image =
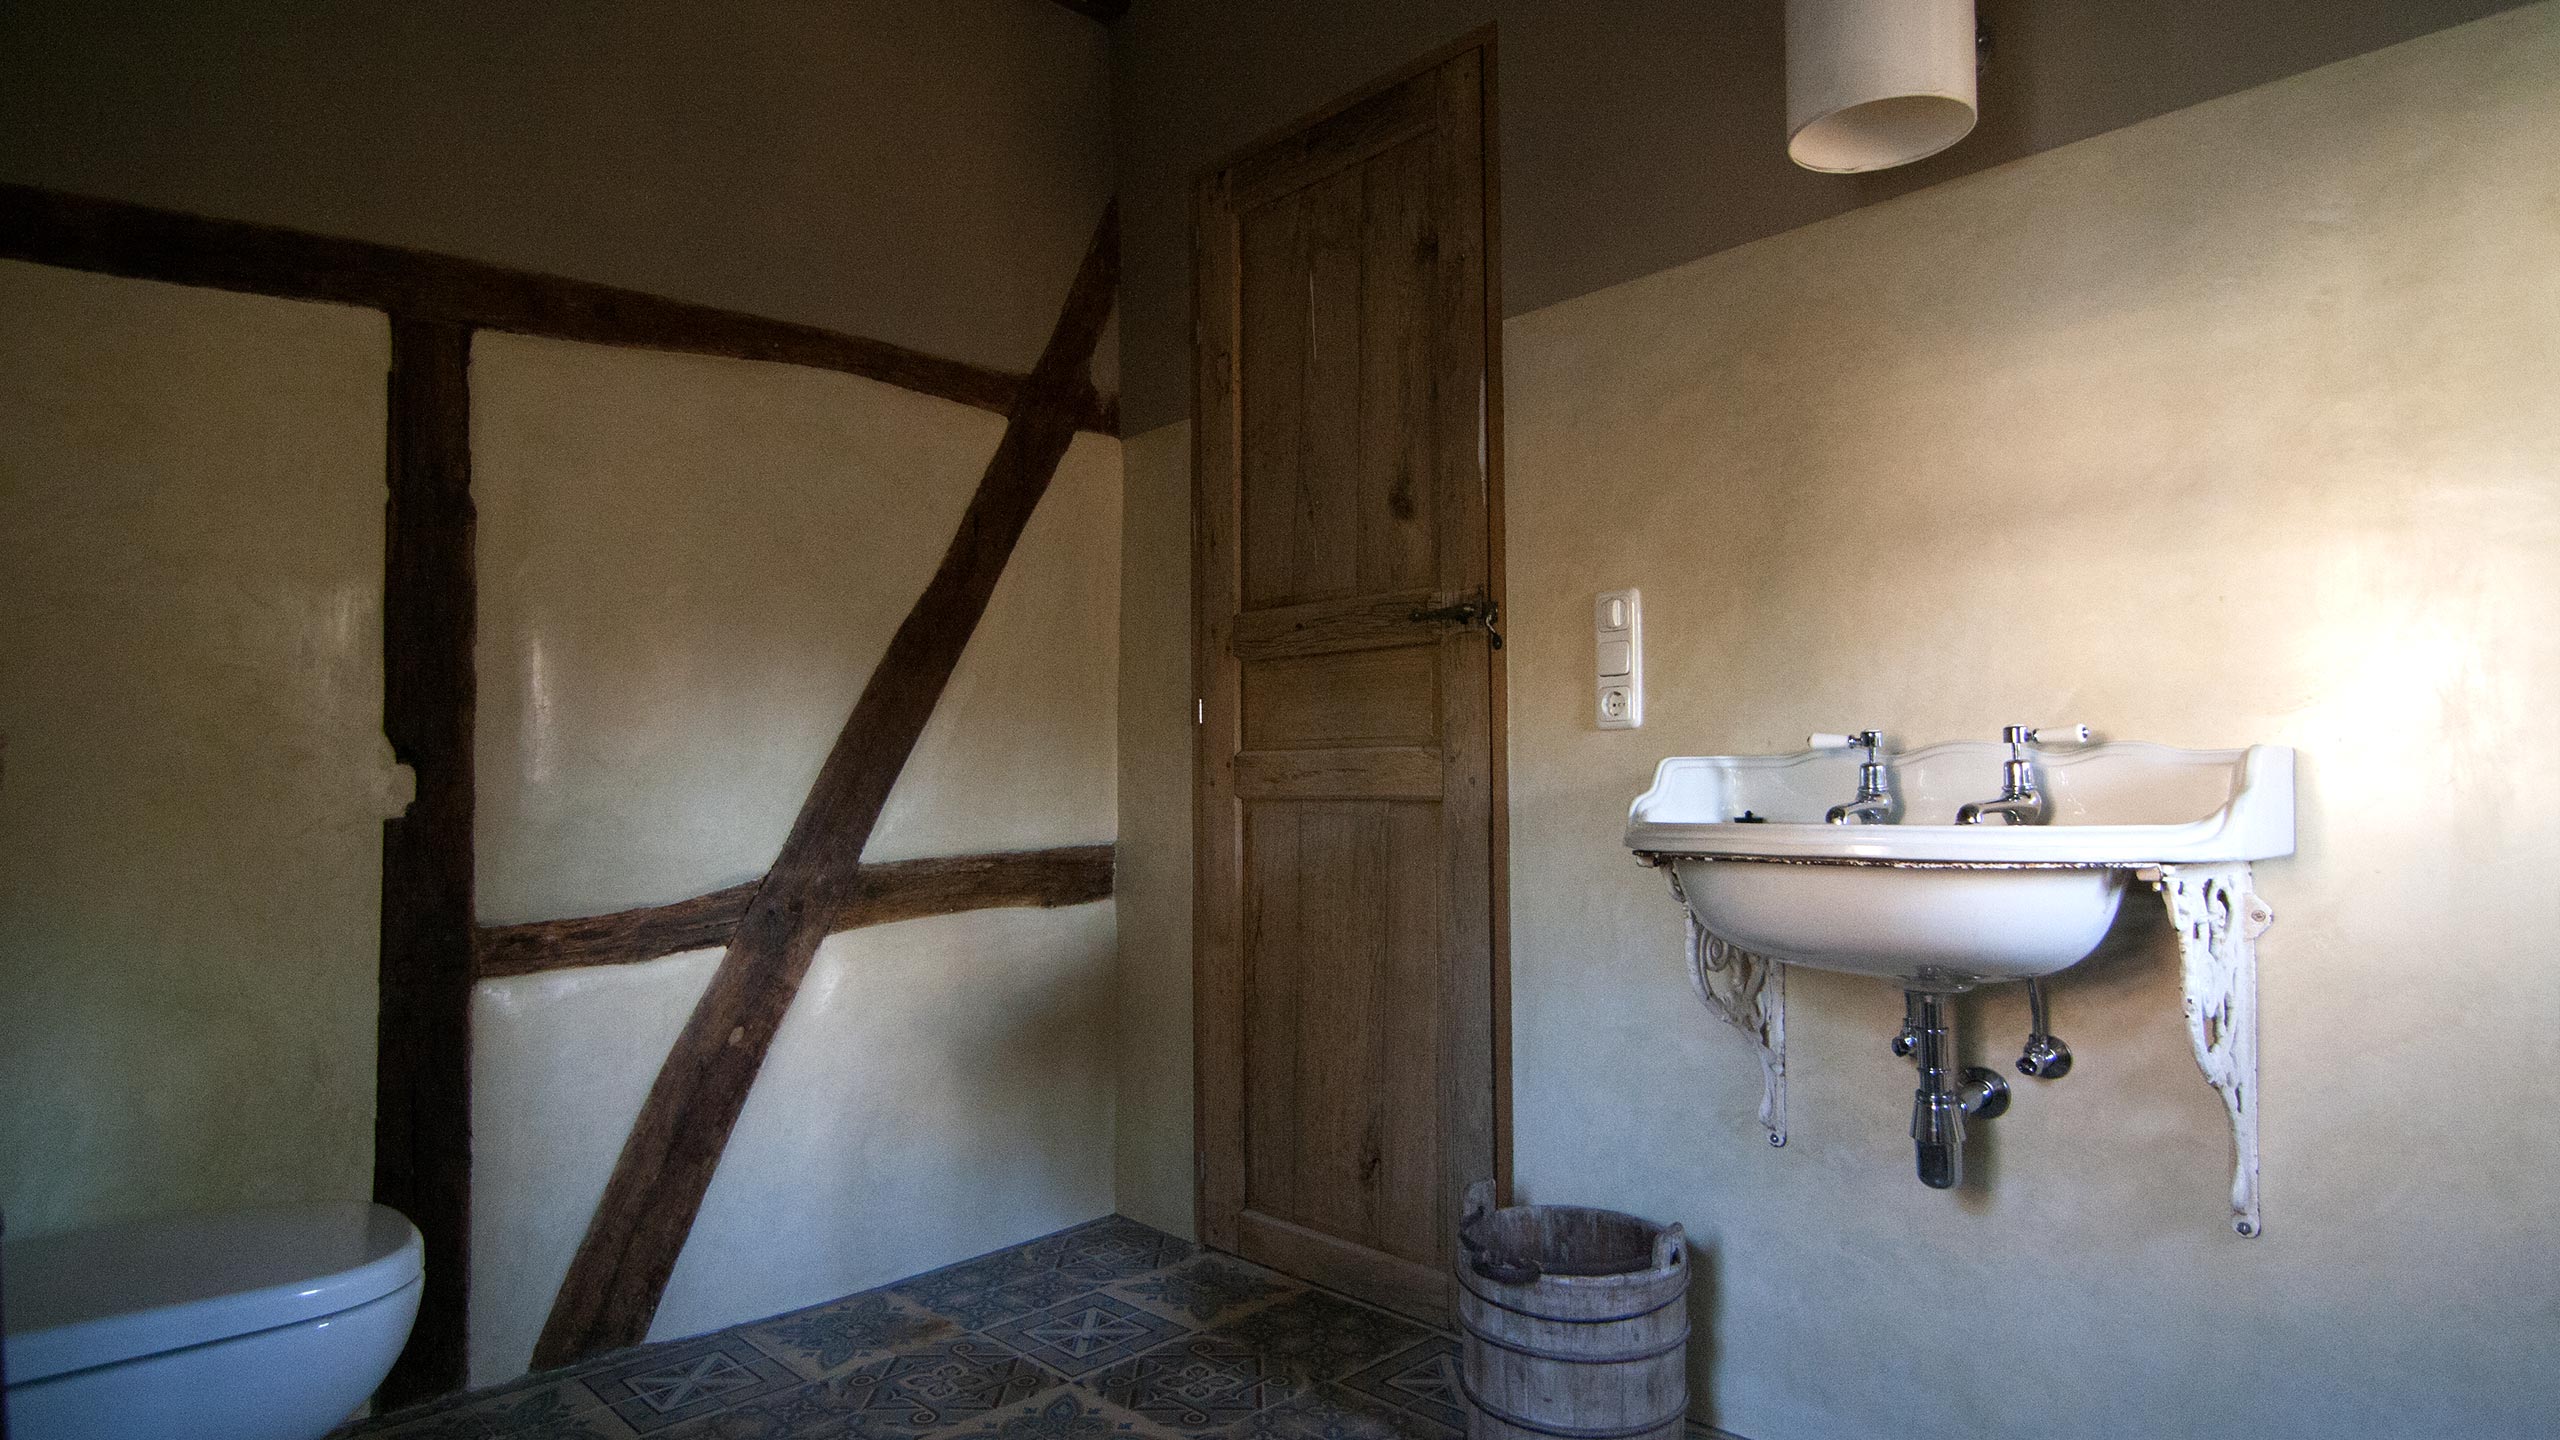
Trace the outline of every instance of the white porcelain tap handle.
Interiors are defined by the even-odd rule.
[[[1818,732],[1808,735],[1808,746],[1816,750],[1843,749],[1881,745],[1883,735],[1875,730],[1851,733]]]
[[[2049,745],[2089,743],[2093,737],[2092,728],[2085,724],[2036,727],[2030,731],[2030,740],[2034,743]]]

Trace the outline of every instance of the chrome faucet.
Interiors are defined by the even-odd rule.
[[[2008,825],[2041,825],[2049,819],[2049,806],[2033,762],[2026,750],[2029,745],[2048,742],[2085,743],[2092,737],[2088,725],[2037,728],[2013,725],[2004,727],[2002,738],[2010,747],[2010,758],[2004,765],[2003,793],[1996,800],[1966,803],[1957,811],[1956,824],[1969,825],[1981,824],[1986,816],[1998,815]]]
[[[1896,823],[1903,812],[1900,800],[1892,793],[1888,771],[1878,754],[1884,737],[1880,731],[1868,730],[1849,734],[1815,734],[1808,737],[1808,744],[1817,749],[1864,747],[1867,755],[1860,769],[1857,795],[1853,801],[1831,807],[1825,816],[1828,823],[1838,825],[1857,823]]]

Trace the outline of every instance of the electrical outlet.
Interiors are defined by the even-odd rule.
[[[1634,729],[1642,725],[1642,642],[1640,592],[1632,588],[1598,594],[1594,605],[1595,717],[1598,727],[1606,729]]]

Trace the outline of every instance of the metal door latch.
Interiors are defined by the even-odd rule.
[[[1486,629],[1492,649],[1501,649],[1503,641],[1499,629],[1499,603],[1488,600],[1471,599],[1450,605],[1434,608],[1416,608],[1408,617],[1412,623],[1441,624],[1464,626],[1480,624]]]

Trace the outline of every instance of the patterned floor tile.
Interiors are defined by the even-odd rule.
[[[869,1292],[742,1328],[739,1333],[760,1349],[785,1361],[811,1378],[824,1378],[856,1361],[954,1334],[954,1322],[891,1295]]]
[[[1110,1401],[1151,1422],[1193,1435],[1215,1431],[1298,1394],[1302,1385],[1286,1367],[1273,1364],[1247,1345],[1214,1335],[1200,1335],[1169,1343],[1088,1378],[1084,1384]]]
[[[1435,1334],[1417,1345],[1349,1374],[1340,1383],[1346,1388],[1391,1405],[1419,1414],[1455,1430],[1465,1430],[1467,1421],[1465,1401],[1458,1382],[1458,1350],[1454,1341]]]
[[[341,1429],[333,1440],[995,1440],[1456,1440],[1465,1415],[1454,1389],[1454,1348],[1445,1336],[1114,1216],[868,1293],[698,1338],[641,1347]]]
[[[1263,1268],[1215,1253],[1201,1253],[1169,1268],[1113,1285],[1112,1292],[1144,1302],[1165,1313],[1180,1315],[1200,1325],[1214,1324],[1256,1304],[1295,1293],[1302,1288]]]
[[[629,1440],[637,1431],[606,1407],[578,1379],[561,1379],[552,1383],[496,1396],[471,1407],[471,1412],[483,1419],[495,1440],[530,1440],[534,1437],[558,1437],[562,1440]]]
[[[989,1329],[985,1334],[1067,1376],[1079,1376],[1129,1357],[1186,1332],[1187,1327],[1105,1293],[1095,1292]]]
[[[820,1384],[843,1396],[844,1409],[859,1411],[889,1425],[922,1430],[945,1428],[1012,1408],[1057,1385],[1060,1377],[991,1340],[965,1337],[928,1344],[858,1366]]]
[[[491,1431],[477,1416],[444,1404],[432,1406],[415,1408],[355,1422],[332,1432],[327,1440],[420,1440],[488,1440]]]
[[[1177,1263],[1195,1253],[1194,1247],[1174,1236],[1116,1215],[1021,1246],[1026,1257],[1063,1275],[1100,1284],[1130,1278]]]
[[[843,1385],[836,1380],[822,1380],[780,1393],[760,1397],[670,1429],[652,1440],[920,1440],[939,1426],[911,1423],[906,1416],[866,1408],[876,1396],[865,1387]]]
[[[1455,1440],[1458,1433],[1428,1419],[1328,1385],[1285,1404],[1247,1418],[1226,1432],[1227,1440]]]
[[[646,1349],[618,1362],[578,1375],[576,1379],[636,1434],[648,1435],[749,1400],[798,1386],[805,1378],[729,1330],[694,1339]]]
[[[1422,1326],[1322,1292],[1307,1291],[1221,1325],[1213,1332],[1236,1340],[1312,1380],[1332,1380],[1416,1345],[1432,1333]]]
[[[501,1386],[445,1398],[432,1404],[353,1423],[333,1433],[328,1440],[512,1440],[516,1437],[557,1434],[569,1440],[630,1440],[634,1432],[613,1417],[573,1374],[554,1372],[525,1376]]]
[[[891,1292],[975,1331],[985,1329],[1098,1289],[1103,1282],[1061,1272],[1055,1266],[1033,1260],[1018,1251],[1000,1252],[901,1283]]]
[[[1079,1386],[1061,1386],[1011,1411],[971,1427],[943,1433],[952,1440],[1171,1440],[1139,1417],[1108,1404]]]

